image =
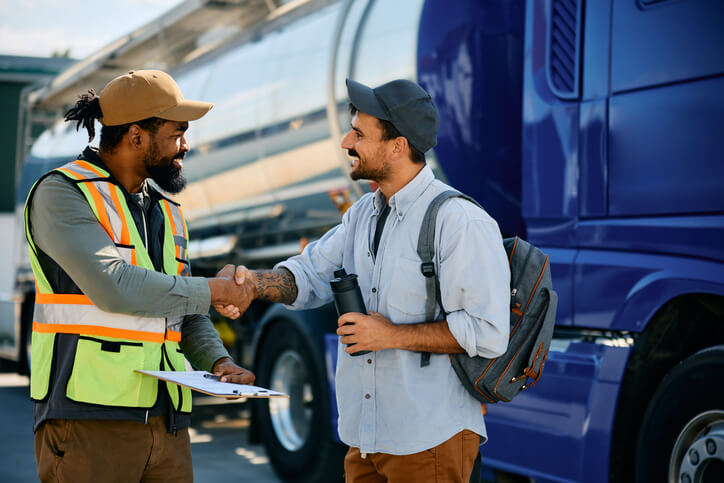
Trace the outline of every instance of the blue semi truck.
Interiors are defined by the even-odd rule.
[[[724,481],[724,35],[724,3],[718,0],[351,0],[311,2],[305,14],[281,27],[247,35],[173,69],[186,96],[215,102],[215,108],[188,131],[192,149],[185,166],[189,186],[179,197],[190,225],[192,266],[196,275],[212,275],[224,262],[264,268],[296,252],[340,221],[342,210],[372,186],[347,179],[348,162],[339,148],[341,134],[349,127],[344,80],[347,76],[373,86],[397,77],[416,80],[430,92],[442,115],[439,142],[427,159],[439,177],[478,200],[498,222],[505,236],[520,235],[550,254],[553,283],[559,295],[556,333],[540,383],[510,403],[487,406],[489,442],[481,448],[485,479],[529,477],[537,481]],[[332,481],[340,479],[343,448],[338,442],[333,377],[337,351],[336,316],[331,306],[296,312],[274,304],[255,303],[239,322],[215,318],[234,355],[257,373],[258,383],[292,394],[289,400],[254,405],[253,436],[263,443],[277,475],[288,481]],[[30,185],[44,171],[74,158],[86,139],[60,121],[36,142],[23,168],[17,202],[19,210]],[[27,267],[20,267],[17,288],[25,295],[16,333],[27,334],[33,294]]]

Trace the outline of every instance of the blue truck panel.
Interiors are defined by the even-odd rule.
[[[721,52],[724,41],[724,31],[721,27],[721,20],[724,16],[724,4],[718,0],[681,1],[669,0],[654,2],[646,2],[631,0],[614,0],[613,5],[613,36],[611,48],[611,82],[613,92],[627,91],[655,85],[720,74],[724,72],[724,57]]]
[[[484,461],[493,466],[519,474],[556,481],[607,481],[608,454],[610,450],[610,429],[614,417],[616,396],[630,350],[628,347],[614,347],[588,342],[558,340],[549,353],[545,375],[533,389],[524,392],[510,403],[487,406],[486,424],[490,440],[481,450]]]
[[[453,10],[446,1],[426,1],[420,20],[417,53],[418,80],[430,93],[440,112],[440,128],[435,154],[449,183],[479,200],[507,234],[526,235],[521,214],[520,116],[522,91],[520,69],[523,44],[523,2],[497,0],[483,3],[468,0],[457,2]]]
[[[610,103],[609,150],[609,211],[611,216],[660,215],[687,213],[707,213],[724,211],[724,190],[721,183],[724,178],[724,165],[721,161],[721,154],[724,150],[721,122],[724,106],[724,76],[612,96]]]
[[[581,218],[603,217],[607,215],[608,199],[607,183],[608,179],[608,151],[607,147],[608,123],[608,107],[606,99],[600,99],[580,103],[580,144],[579,159],[580,167],[579,190],[579,213]]]

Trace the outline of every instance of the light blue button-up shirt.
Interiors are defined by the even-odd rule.
[[[466,428],[487,439],[481,406],[462,386],[446,354],[432,354],[429,366],[420,367],[420,353],[405,350],[389,349],[354,357],[347,354],[339,343],[336,383],[340,438],[348,445],[360,448],[363,453],[413,454],[436,446]],[[375,258],[372,248],[376,223],[385,199],[380,192],[365,195],[346,212],[340,224],[306,247],[303,253],[277,265],[287,268],[295,277],[298,293],[293,308],[313,308],[333,300],[329,282],[339,267],[356,274],[368,311],[380,312],[395,324],[424,322],[426,291],[417,251],[417,244],[423,216],[432,198],[450,188],[435,178],[430,168],[426,165],[415,178],[389,199],[390,210]],[[498,225],[487,213],[468,201],[456,198],[443,203],[436,224],[435,265],[440,278],[442,302],[448,313],[446,318],[452,335],[469,355],[493,357],[505,352],[509,333],[509,268]],[[436,321],[445,318],[439,313]]]

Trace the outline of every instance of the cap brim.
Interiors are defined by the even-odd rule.
[[[213,107],[213,103],[184,99],[177,105],[163,112],[157,114],[154,116],[166,120],[177,121],[190,121],[199,119],[203,116]]]
[[[385,112],[385,108],[377,98],[372,89],[360,83],[350,79],[346,79],[348,94],[351,104],[358,110],[379,119],[390,120],[389,115]]]

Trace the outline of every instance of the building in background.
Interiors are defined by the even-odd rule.
[[[17,180],[22,163],[33,140],[48,127],[48,123],[58,117],[58,112],[45,114],[40,111],[36,112],[34,118],[29,118],[25,103],[29,91],[50,80],[74,62],[74,59],[57,57],[50,58],[17,56],[0,56],[0,138],[0,218],[0,329],[0,354],[15,354],[19,352],[17,345],[19,337],[3,337],[10,331],[14,331],[15,312],[19,307],[13,300],[15,277],[15,263],[20,247],[17,242],[18,224],[15,215],[15,204]]]

